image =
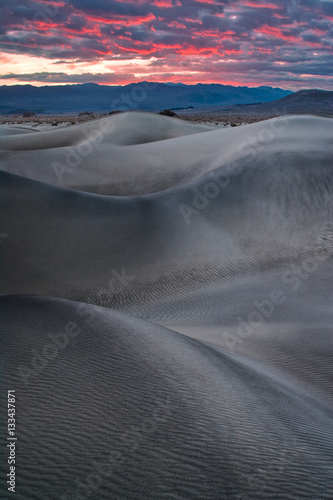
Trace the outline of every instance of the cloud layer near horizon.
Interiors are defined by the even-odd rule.
[[[210,82],[250,85],[271,85],[294,89],[308,87],[333,89],[333,1],[307,0],[155,0],[148,3],[144,1],[80,0],[60,1],[14,0],[10,3],[0,0],[3,11],[0,22],[0,45],[3,83],[30,83],[45,84],[93,82],[107,84],[124,84],[140,80],[163,81],[181,81],[185,83]]]

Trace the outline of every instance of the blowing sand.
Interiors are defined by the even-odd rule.
[[[17,499],[275,499],[331,499],[333,495],[333,409],[332,405],[333,305],[332,119],[309,116],[285,116],[240,127],[220,129],[147,113],[124,113],[81,124],[39,132],[4,126],[0,128],[1,163],[0,208],[1,295],[2,404],[7,404],[7,389],[17,390]],[[13,498],[3,482],[1,498]],[[0,444],[7,455],[5,439]]]

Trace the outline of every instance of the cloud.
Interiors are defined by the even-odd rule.
[[[71,64],[80,64],[80,74],[86,67],[85,75],[96,74],[96,83],[101,73],[95,70],[93,65],[122,62],[130,67],[130,60],[135,61],[141,60],[140,71],[121,69],[122,76],[135,79],[137,74],[149,76],[149,67],[161,68],[160,75],[184,75],[194,81],[207,77],[220,78],[221,84],[230,74],[230,68],[237,66],[236,78],[264,84],[278,78],[278,72],[289,75],[290,81],[301,82],[299,75],[300,67],[305,75],[311,68],[318,79],[329,85],[326,78],[330,73],[330,69],[320,62],[332,59],[333,2],[316,0],[200,0],[153,0],[148,3],[142,0],[133,1],[99,0],[71,0],[64,2],[57,0],[12,0],[10,4],[1,0],[5,11],[0,21],[0,49],[5,54],[23,54],[62,65]],[[199,63],[199,67],[211,68],[204,71],[191,69]],[[42,81],[43,72],[31,72]],[[18,80],[24,81],[22,76],[12,68]],[[262,73],[263,62],[267,69]],[[247,73],[250,64],[251,74]],[[59,74],[64,78],[65,72]]]
[[[322,4],[323,12],[328,15],[333,16],[333,2],[331,1],[323,1]]]
[[[123,74],[119,75],[110,73],[91,73],[75,74],[57,73],[39,72],[41,73],[19,74],[9,73],[11,74],[0,75],[0,80],[9,80],[18,79],[22,82],[30,83],[33,82],[42,82],[46,84],[54,83],[65,84],[75,83],[80,84],[84,83],[113,84],[119,83],[120,84],[129,79],[135,80],[134,74]]]

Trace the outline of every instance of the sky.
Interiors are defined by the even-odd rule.
[[[333,0],[147,0],[126,1],[100,0],[0,0],[0,85],[26,84],[49,85],[93,82],[108,85],[121,85],[142,81],[197,83],[217,83],[249,87],[265,85],[293,90],[308,88],[333,89]]]

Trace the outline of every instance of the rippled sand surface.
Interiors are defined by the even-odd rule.
[[[16,499],[92,499],[333,499],[333,284],[333,119],[310,116],[286,116],[230,129],[193,125],[173,118],[145,113],[126,113],[51,131],[34,131],[2,126],[0,132],[1,367],[1,402],[4,416],[8,388],[16,391],[17,472]],[[1,498],[13,498],[2,479]],[[6,436],[1,444],[6,457]]]

